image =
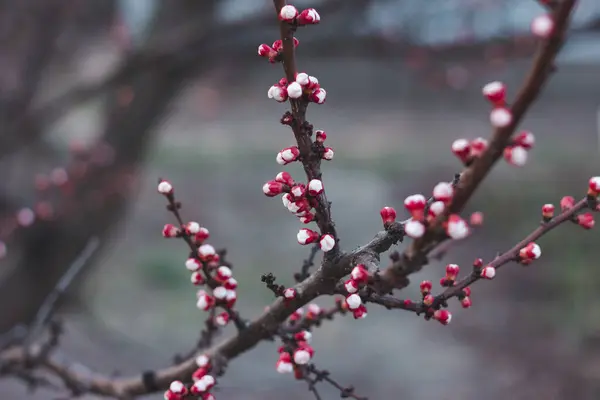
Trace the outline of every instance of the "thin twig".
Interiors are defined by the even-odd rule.
[[[36,336],[51,319],[55,311],[56,306],[61,297],[66,291],[72,282],[88,263],[88,262],[98,249],[100,245],[100,239],[97,237],[91,237],[88,242],[77,258],[73,262],[51,292],[49,294],[36,314],[29,328],[26,343],[30,343],[32,339]]]

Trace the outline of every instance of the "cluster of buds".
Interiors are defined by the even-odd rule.
[[[492,125],[497,128],[503,128],[509,126],[513,121],[512,111],[507,107],[506,100],[506,87],[504,83],[496,81],[486,84],[482,89],[482,93],[492,105],[493,109],[490,113],[490,121]]]
[[[481,137],[477,137],[476,139],[470,140],[462,138],[454,141],[451,146],[451,149],[454,155],[465,165],[470,165],[476,158],[480,157],[483,153],[488,147],[488,141]]]
[[[300,26],[314,24],[318,24],[321,18],[318,12],[314,8],[310,8],[306,9],[301,12],[298,11],[297,8],[292,5],[286,5],[280,10],[279,15],[279,19],[286,22]]]
[[[190,280],[194,286],[202,286],[206,284],[211,290],[200,289],[197,293],[196,307],[206,312],[218,306],[222,308],[223,312],[216,314],[212,323],[217,326],[226,326],[230,320],[230,311],[234,306],[237,300],[237,281],[233,276],[230,267],[221,264],[221,258],[212,245],[205,243],[210,235],[208,230],[195,221],[191,221],[179,227],[172,224],[165,225],[162,232],[163,236],[168,238],[179,237],[185,237],[196,249],[184,263],[185,267],[191,274]],[[167,197],[172,207],[177,207],[173,197],[174,192],[173,187],[167,180],[160,180],[158,186],[158,192]]]
[[[366,306],[362,302],[361,298],[357,293],[360,289],[362,287],[368,283],[370,275],[366,267],[362,264],[357,264],[352,270],[349,279],[345,281],[344,286],[348,294],[342,307],[351,310],[355,319],[365,318],[367,314]]]
[[[496,272],[496,268],[491,265],[485,265],[484,267],[483,259],[478,258],[473,261],[473,267],[474,273],[483,279],[490,280],[495,278]]]
[[[423,236],[426,230],[426,226],[442,214],[452,199],[454,194],[454,188],[452,184],[447,182],[440,182],[434,187],[432,196],[429,201],[421,194],[416,194],[406,197],[404,201],[404,206],[411,215],[410,219],[404,223],[405,234],[412,238],[419,238]],[[470,233],[470,229],[468,223],[457,214],[451,214],[443,224],[446,234],[452,239],[459,240],[467,237]],[[389,207],[384,207],[380,212],[384,225],[392,223],[395,219],[395,210]],[[478,216],[475,216],[474,222],[478,222]]]
[[[283,50],[283,43],[281,39],[277,39],[271,46],[264,44],[259,45],[258,50],[258,56],[264,57],[268,59],[270,63],[274,63],[281,60],[280,55]],[[299,40],[294,37],[293,39],[294,45],[295,49],[299,44]]]
[[[504,149],[504,159],[511,165],[519,167],[523,166],[526,164],[528,157],[528,151],[532,149],[535,143],[535,136],[529,131],[521,131],[513,140],[511,144]]]
[[[202,273],[207,274],[211,284],[212,290],[210,294],[207,290],[200,289],[197,293],[197,307],[201,310],[208,311],[216,306],[220,306],[225,311],[217,315],[214,322],[216,325],[223,326],[229,322],[229,314],[227,311],[233,308],[237,300],[237,294],[236,290],[238,285],[237,281],[232,275],[231,269],[227,266],[210,263],[205,264],[201,264],[200,270],[193,272],[192,280],[195,285],[202,285],[206,280]]]
[[[367,314],[367,309],[365,305],[362,301],[361,296],[357,293],[350,293],[341,304],[342,309],[351,311],[355,319],[361,319],[366,318]],[[348,289],[347,284],[345,289]]]
[[[426,280],[421,282],[420,286],[420,290],[422,297],[422,304],[427,308],[425,315],[426,319],[432,318],[444,325],[448,325],[451,321],[452,315],[448,310],[442,309],[436,309],[433,307],[439,307],[441,304],[435,304],[436,297],[431,294],[431,291],[433,286],[431,281]],[[404,303],[411,303],[409,299]]]
[[[289,212],[297,216],[302,223],[307,224],[315,220],[315,214],[313,210],[318,203],[318,198],[324,190],[323,182],[318,179],[312,179],[306,184],[295,182],[288,172],[280,172],[273,180],[269,181],[263,185],[263,193],[269,197],[273,197],[283,193],[282,202]],[[297,238],[298,243],[302,245],[307,245],[318,241],[321,249],[325,252],[332,250],[335,246],[336,242],[332,234],[320,234],[310,229],[303,228],[298,231]],[[298,156],[297,147],[291,147],[281,151],[277,157],[278,162],[281,159],[287,162],[293,162]],[[317,131],[317,138],[320,139],[322,144],[326,135],[323,131]],[[318,132],[323,132],[320,136]]]
[[[52,168],[49,172],[36,174],[33,180],[32,190],[35,190],[37,199],[35,204],[21,207],[9,215],[3,215],[0,233],[0,260],[6,257],[8,253],[8,242],[18,229],[31,228],[38,222],[54,220],[58,215],[71,210],[54,202],[59,199],[71,197],[76,184],[86,177],[91,165],[108,165],[112,162],[113,148],[105,143],[99,143],[93,148],[88,149],[79,140],[70,140],[68,146],[69,154],[71,158],[66,166],[59,166]],[[123,174],[112,179],[103,190],[98,192],[98,200],[111,193],[115,185],[119,186],[119,190],[123,190],[123,183],[128,185],[134,180],[124,171]]]
[[[303,245],[307,245],[318,241],[320,249],[324,252],[328,252],[332,250],[336,245],[336,241],[332,234],[328,234],[320,235],[320,234],[312,230],[305,228],[299,230],[297,236],[297,240],[299,244]]]
[[[186,385],[179,381],[173,381],[170,385],[169,389],[164,393],[164,400],[182,400],[193,397],[202,400],[215,400],[215,396],[209,391],[215,386],[216,382],[215,378],[210,373],[212,367],[210,362],[210,358],[206,355],[199,355],[196,359],[196,364],[198,368],[193,372],[192,377],[193,384],[188,388]]]
[[[314,348],[308,344],[311,338],[311,333],[307,331],[302,331],[297,333],[296,333],[289,346],[282,346],[278,349],[279,357],[276,363],[276,372],[284,374],[293,372],[297,379],[303,379],[305,375],[305,367],[310,362],[314,355]]]
[[[304,100],[318,104],[323,104],[326,100],[327,93],[325,89],[321,88],[318,79],[305,73],[301,72],[302,73],[297,73],[294,81],[290,82],[285,78],[280,79],[277,83],[270,87],[267,94],[269,99],[273,99],[278,102],[284,102],[290,99],[298,99],[303,98]]]

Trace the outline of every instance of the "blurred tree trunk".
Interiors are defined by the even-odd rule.
[[[168,106],[191,76],[202,71],[202,58],[196,58],[196,64],[173,66],[168,60],[133,74],[116,88],[109,92],[106,100],[104,130],[99,146],[108,145],[115,153],[111,164],[91,164],[84,178],[74,186],[69,197],[62,200],[60,216],[54,220],[37,222],[32,227],[21,230],[13,240],[13,246],[19,250],[19,256],[12,268],[0,275],[0,332],[8,329],[17,323],[28,323],[45,298],[92,236],[99,236],[103,244],[110,241],[109,235],[124,216],[129,202],[135,193],[135,178],[154,136],[156,125],[168,111]],[[164,32],[178,25],[192,22],[200,24],[209,23],[213,16],[215,1],[201,1],[184,0],[176,2],[161,2],[150,36]]]

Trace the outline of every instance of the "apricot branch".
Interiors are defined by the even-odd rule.
[[[580,225],[586,229],[590,229],[589,225],[584,222],[590,218],[577,218],[583,214],[578,213],[587,208],[595,209],[597,205],[596,197],[590,196],[573,204],[570,197],[565,197],[561,202],[564,211],[556,217],[549,217],[550,209],[554,210],[554,206],[548,205],[543,206],[543,220],[539,227],[510,249],[486,264],[480,259],[475,259],[472,272],[459,281],[456,281],[460,268],[455,264],[447,264],[446,269],[446,275],[440,280],[440,284],[449,288],[435,297],[431,293],[433,285],[431,281],[423,281],[420,285],[421,293],[423,297],[421,301],[402,300],[391,296],[380,295],[373,293],[364,295],[367,302],[372,302],[383,306],[389,309],[401,309],[414,312],[418,315],[424,313],[426,319],[434,318],[445,324],[450,323],[451,315],[448,311],[441,309],[448,307],[447,301],[455,297],[459,299],[464,309],[471,306],[471,285],[478,280],[490,280],[494,278],[498,269],[511,262],[516,262],[527,266],[534,260],[541,256],[541,248],[534,242],[563,223],[570,221],[581,221]],[[593,184],[593,179],[589,184]]]
[[[351,251],[342,251],[331,212],[331,205],[325,194],[321,168],[321,160],[333,160],[334,150],[324,145],[328,135],[322,130],[315,130],[306,118],[308,105],[325,103],[326,92],[315,77],[298,71],[294,50],[301,43],[293,36],[300,27],[320,23],[320,14],[314,9],[299,10],[282,0],[273,0],[279,21],[280,37],[271,45],[261,44],[257,53],[272,63],[282,63],[286,75],[268,90],[268,97],[282,103],[288,102],[291,110],[284,113],[280,122],[292,130],[296,144],[279,151],[275,159],[281,166],[298,161],[303,167],[307,182],[296,182],[288,172],[282,171],[261,187],[268,198],[281,195],[284,206],[304,224],[316,223],[318,230],[300,228],[296,238],[301,245],[314,245],[310,255],[295,278],[295,286],[278,285],[273,274],[263,274],[263,280],[276,297],[261,315],[250,321],[243,320],[235,310],[237,281],[233,278],[231,267],[207,240],[209,231],[196,222],[185,222],[180,215],[181,204],[175,200],[173,185],[161,179],[157,189],[168,201],[167,209],[176,217],[177,225],[167,224],[163,229],[163,237],[184,239],[190,251],[185,266],[190,271],[192,284],[207,287],[197,293],[196,306],[209,313],[208,333],[198,346],[208,346],[173,366],[128,377],[108,378],[67,362],[52,351],[36,356],[34,366],[52,374],[86,392],[123,399],[164,390],[166,400],[181,400],[191,397],[213,400],[212,389],[223,374],[227,363],[265,340],[279,339],[282,343],[274,369],[281,373],[293,373],[296,379],[307,381],[311,392],[319,399],[316,382],[327,382],[340,390],[341,396],[361,399],[351,387],[343,387],[314,365],[314,349],[309,344],[312,329],[337,315],[352,314],[355,320],[367,317],[366,302],[412,311],[445,324],[450,323],[451,315],[446,309],[448,300],[457,296],[464,308],[470,306],[470,285],[479,279],[493,279],[497,269],[514,260],[527,265],[542,254],[535,241],[553,228],[569,220],[589,230],[594,224],[593,212],[598,211],[600,176],[590,180],[586,199],[576,203],[570,196],[560,200],[562,213],[554,217],[554,205],[543,206],[543,224],[520,243],[487,264],[478,259],[471,274],[458,281],[459,266],[450,263],[440,284],[447,289],[437,296],[431,295],[432,283],[426,281],[421,284],[422,300],[418,302],[398,300],[392,290],[407,287],[410,275],[425,266],[433,250],[446,243],[467,238],[471,233],[471,225],[459,215],[467,202],[498,160],[503,157],[510,165],[523,166],[536,141],[530,131],[514,132],[554,69],[554,61],[563,41],[575,0],[564,0],[552,8],[552,12],[538,17],[532,22],[532,32],[542,41],[530,72],[512,104],[507,101],[507,87],[502,82],[493,82],[483,87],[483,95],[493,105],[488,119],[494,128],[493,138],[458,139],[450,147],[465,169],[451,182],[439,182],[429,198],[421,194],[410,195],[403,201],[410,218],[398,222],[395,208],[385,206],[380,213],[384,229],[366,244]],[[0,351],[0,365],[15,369],[28,365],[27,348],[17,345]],[[412,241],[402,254],[393,251],[391,267],[380,270],[380,255],[404,239]],[[216,326],[223,326],[233,321],[238,329],[235,335],[211,345]],[[311,302],[321,296],[331,296],[342,293],[332,308],[322,309]],[[324,252],[322,263],[311,273],[310,269],[319,250]],[[579,213],[588,207],[589,213]]]

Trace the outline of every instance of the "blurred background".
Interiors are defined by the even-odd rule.
[[[170,178],[184,207],[184,218],[198,221],[211,231],[213,246],[226,247],[240,285],[239,309],[247,317],[257,316],[273,298],[260,282],[260,274],[273,271],[287,285],[309,251],[295,243],[299,222],[285,211],[278,199],[265,199],[260,186],[281,170],[274,160],[277,151],[293,143],[292,133],[277,122],[287,106],[267,100],[267,89],[284,75],[280,65],[272,65],[255,55],[258,44],[275,41],[278,33],[271,0],[1,0],[0,15],[0,333],[29,320],[92,236],[100,237],[101,248],[72,287],[60,312],[66,323],[63,352],[103,373],[129,374],[171,363],[174,354],[189,349],[197,339],[205,315],[195,308],[195,293],[183,264],[187,254],[183,242],[162,240],[161,227],[172,220],[155,188],[158,177]],[[528,33],[531,19],[544,11],[534,0],[348,0],[296,1],[294,5],[318,7],[322,24],[299,30],[298,68],[318,77],[329,96],[326,105],[309,107],[309,121],[327,132],[337,158],[324,166],[324,179],[345,250],[368,241],[380,228],[379,209],[385,205],[400,207],[410,193],[428,193],[436,182],[449,179],[461,168],[449,149],[454,138],[489,137],[488,106],[481,96],[481,87],[490,80],[505,80],[513,97],[528,70],[535,43]],[[453,303],[454,321],[449,327],[371,306],[365,322],[345,317],[326,324],[315,333],[316,364],[371,399],[600,399],[600,320],[598,234],[573,226],[563,226],[540,241],[545,257],[530,267],[509,266],[493,283],[474,286],[472,308],[465,311]],[[537,144],[523,170],[500,162],[466,211],[484,211],[485,221],[478,234],[453,248],[444,260],[433,263],[412,280],[439,279],[448,261],[468,267],[475,257],[489,259],[524,236],[539,222],[541,204],[559,201],[563,195],[583,195],[589,177],[598,174],[600,87],[600,1],[581,0],[555,75],[521,126],[536,133]],[[220,399],[311,399],[304,383],[274,372],[278,344],[266,343],[232,362],[215,395]],[[53,399],[58,394],[42,390],[29,395],[19,381],[1,380],[1,399]],[[339,394],[323,387],[324,399],[339,398]],[[302,175],[297,165],[286,168],[298,180]],[[415,296],[419,288],[411,286],[401,297]]]

